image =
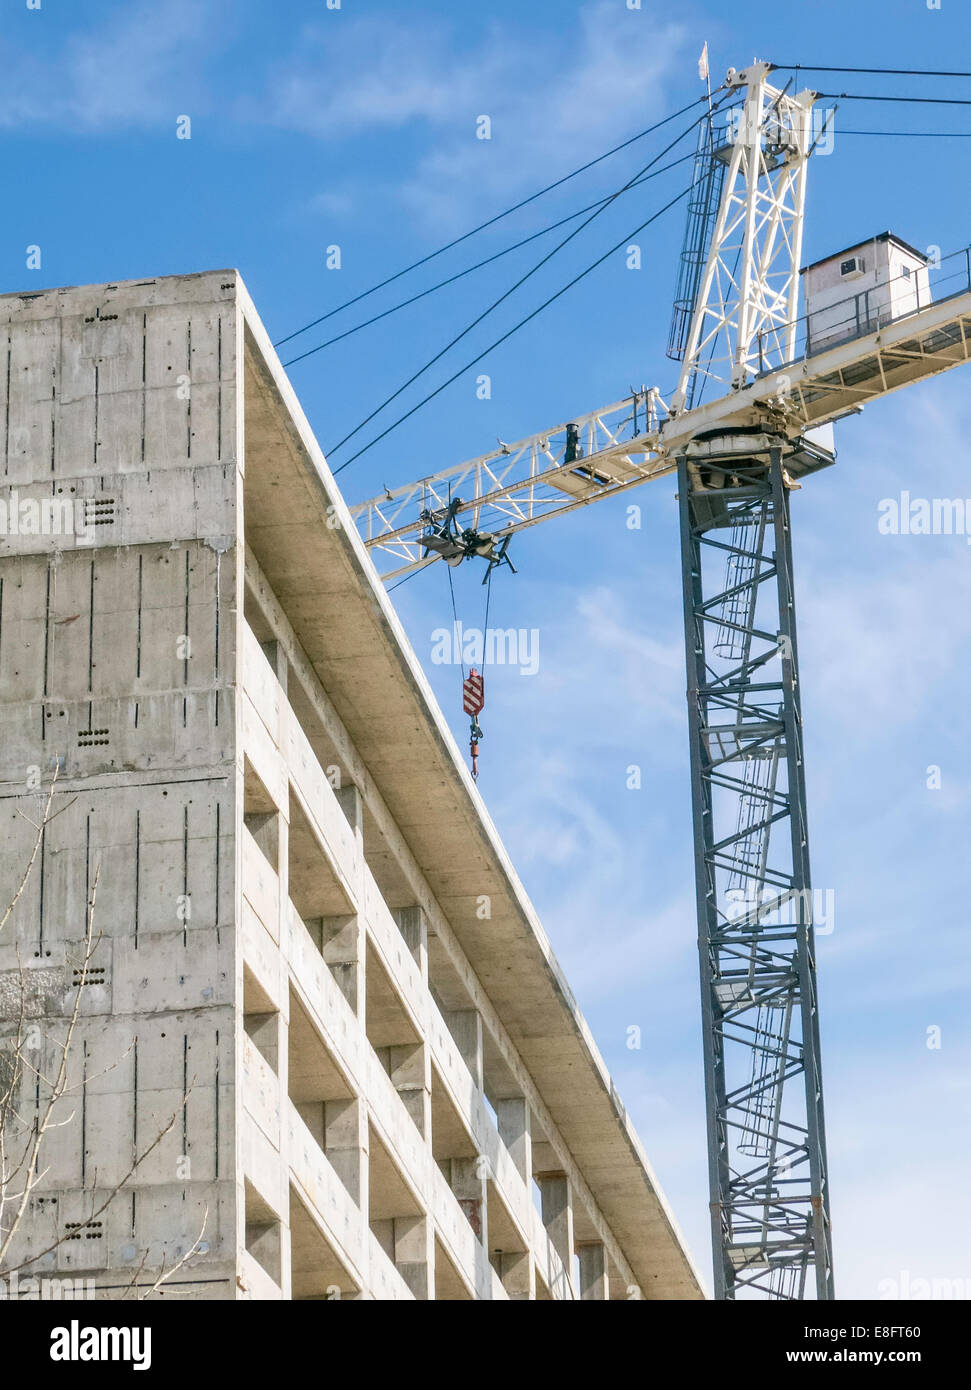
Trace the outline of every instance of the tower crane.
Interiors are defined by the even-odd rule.
[[[771,63],[757,62],[725,78],[737,100],[727,132],[702,127],[669,352],[682,363],[677,387],[666,401],[657,388],[641,388],[620,401],[351,507],[366,543],[387,581],[443,559],[452,566],[479,555],[493,565],[506,562],[509,539],[520,531],[663,477],[676,475],[678,488],[714,1282],[717,1298],[832,1299],[834,1290],[790,518],[790,496],[810,475],[834,463],[831,424],[882,396],[968,361],[971,338],[971,253],[960,252],[946,297],[893,299],[860,312],[860,294],[847,298],[845,322],[821,336],[798,308],[808,166],[818,138],[816,93],[773,86]]]

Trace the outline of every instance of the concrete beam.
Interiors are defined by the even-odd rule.
[[[334,789],[334,793],[354,833],[363,842],[363,802],[359,788],[350,782]]]
[[[277,639],[273,639],[260,644],[264,654],[284,695],[286,695],[288,686],[288,665],[284,645]]]

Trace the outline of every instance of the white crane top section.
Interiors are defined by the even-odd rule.
[[[926,258],[889,233],[808,267],[809,317],[799,317],[798,292],[808,163],[823,126],[814,119],[814,92],[791,94],[768,83],[771,65],[758,62],[740,73],[730,69],[724,85],[745,90],[722,142],[711,140],[712,158],[724,160],[728,169],[691,321],[679,384],[668,400],[654,387],[423,478],[350,508],[386,580],[446,557],[452,564],[475,553],[489,558],[492,544],[558,514],[613,496],[673,471],[678,456],[698,434],[758,428],[794,440],[861,408],[869,401],[967,361],[971,336],[971,250],[947,259],[936,282],[938,299],[932,303]],[[434,552],[421,539],[435,530],[440,535]],[[812,467],[812,447],[792,471]]]

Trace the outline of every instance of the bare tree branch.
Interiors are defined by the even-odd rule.
[[[0,931],[2,931],[15,908],[26,887],[28,881],[41,845],[47,824],[51,818],[50,812],[55,792],[57,775],[55,770],[42,819],[39,826],[35,826],[37,833],[23,876],[13,898],[0,918]],[[35,823],[29,820],[30,825]]]

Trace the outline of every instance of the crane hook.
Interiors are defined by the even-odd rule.
[[[470,729],[470,746],[471,768],[473,779],[477,781],[478,773],[478,742],[484,736],[476,718],[473,718]]]

